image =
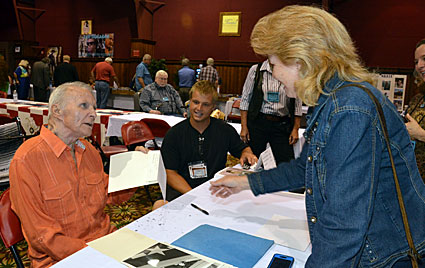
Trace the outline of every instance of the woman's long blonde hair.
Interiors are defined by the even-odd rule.
[[[298,97],[306,104],[310,106],[316,105],[318,98],[323,91],[324,84],[336,73],[343,79],[349,81],[365,81],[372,82],[371,75],[362,65],[353,43],[345,27],[334,16],[319,8],[308,6],[300,6],[295,5],[285,7],[260,19],[255,26],[251,35],[251,45],[256,53],[262,55],[275,55],[285,64],[300,63],[300,79],[295,85]]]

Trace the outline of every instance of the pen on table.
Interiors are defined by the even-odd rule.
[[[196,209],[200,211],[206,215],[209,215],[209,212],[203,209],[192,203],[191,202],[191,206]]]

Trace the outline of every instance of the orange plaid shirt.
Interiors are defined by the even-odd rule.
[[[12,204],[12,208],[20,218],[24,235],[29,246],[28,253],[33,267],[47,267],[59,261],[86,246],[86,242],[96,239],[114,231],[115,227],[110,224],[109,216],[105,214],[104,209],[107,202],[119,203],[129,199],[134,194],[135,189],[115,193],[108,196],[108,177],[103,171],[102,161],[96,149],[82,138],[75,143],[75,162],[69,147],[47,128],[43,127],[39,136],[29,139],[18,149],[10,165],[10,193]]]

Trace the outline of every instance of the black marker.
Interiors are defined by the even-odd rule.
[[[206,215],[209,215],[209,212],[203,209],[202,209],[196,205],[192,203],[191,202],[191,206],[196,209],[200,211]]]

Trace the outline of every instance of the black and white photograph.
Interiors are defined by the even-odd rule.
[[[158,268],[215,268],[222,267],[221,263],[215,263],[200,259],[200,258],[184,252],[178,249],[161,243],[158,243],[148,248],[133,256],[123,261],[127,265],[137,268],[149,268],[153,267]]]

